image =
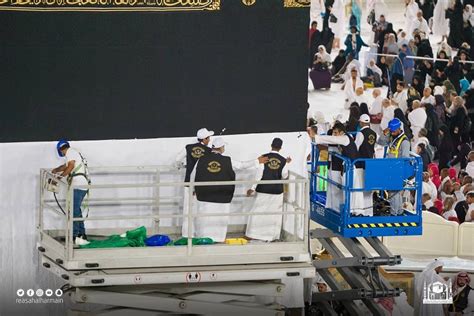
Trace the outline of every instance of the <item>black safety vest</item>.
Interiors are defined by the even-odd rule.
[[[465,285],[467,286],[459,293],[453,297],[453,304],[449,306],[449,312],[461,312],[467,307],[468,303],[468,298],[469,294],[472,289],[469,285]]]
[[[263,175],[261,180],[282,180],[282,171],[286,164],[286,160],[287,159],[276,153],[269,153],[264,155],[264,156],[269,158],[268,162],[264,164],[264,168]],[[256,188],[256,192],[271,194],[279,194],[283,193],[284,189],[283,188],[283,184],[259,184]]]
[[[375,142],[376,144],[377,135],[373,130],[368,127],[367,127],[359,131],[363,134],[364,138],[363,142],[360,146],[358,151],[359,155],[359,158],[373,158],[375,150],[374,151]],[[357,168],[365,168],[365,163],[363,162],[357,162],[356,165]]]
[[[196,168],[195,182],[231,181],[235,181],[235,173],[232,167],[231,158],[217,153],[212,152],[205,155],[198,160]],[[231,203],[235,189],[235,185],[215,185],[213,186],[196,186],[195,188],[196,196],[198,201],[218,203]]]
[[[199,142],[194,144],[190,144],[186,146],[186,167],[185,182],[189,182],[190,180],[190,176],[194,168],[197,161],[206,154],[210,152],[211,150],[210,148],[206,146]]]
[[[347,134],[345,135],[349,138],[350,142],[347,146],[340,145],[338,146],[340,150],[342,156],[346,157],[352,160],[357,159],[359,156],[358,150],[353,138],[349,135]],[[331,168],[333,170],[339,171],[343,172],[343,161],[340,159],[336,157],[332,157]]]

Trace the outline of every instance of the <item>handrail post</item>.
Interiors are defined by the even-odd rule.
[[[66,205],[67,205],[66,209],[67,213],[67,223],[66,246],[66,259],[68,260],[73,258],[73,247],[74,243],[73,232],[73,221],[74,199],[74,190],[72,186],[69,186],[67,194]]]
[[[187,219],[188,223],[187,230],[188,228],[187,249],[187,254],[189,257],[192,253],[192,231],[194,230],[193,223],[193,213],[192,215],[193,209],[192,207],[193,203],[193,194],[195,186],[194,185],[194,181],[189,183],[188,200],[188,210]]]

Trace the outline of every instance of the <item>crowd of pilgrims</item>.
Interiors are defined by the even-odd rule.
[[[404,133],[410,139],[411,149],[422,157],[424,173],[423,194],[423,208],[457,222],[473,221],[472,214],[474,210],[474,152],[472,146],[474,131],[472,124],[474,117],[474,66],[470,61],[474,59],[474,46],[472,30],[474,18],[469,0],[445,0],[416,2],[412,0],[406,1],[404,29],[395,30],[383,14],[376,16],[374,9],[370,9],[367,21],[361,21],[360,4],[355,0],[351,2],[350,19],[345,23],[344,0],[327,0],[321,11],[322,27],[318,28],[318,22],[312,21],[309,33],[309,75],[315,90],[330,89],[332,83],[342,83],[345,99],[345,108],[349,110],[349,117],[345,125],[348,133],[360,131],[360,116],[366,113],[370,118],[370,127],[380,136],[393,118],[398,118],[402,123]],[[368,43],[360,36],[361,23],[369,23],[372,28],[372,40]],[[359,54],[364,45],[369,48],[363,65],[359,60]],[[429,37],[442,38],[435,51]],[[308,124],[322,126],[317,117],[313,117]],[[335,58],[331,58],[331,50],[342,48],[345,44],[345,49],[338,50]],[[342,35],[346,29],[349,34]]]

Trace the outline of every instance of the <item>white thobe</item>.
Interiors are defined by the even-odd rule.
[[[354,203],[361,202],[361,205],[352,205],[353,209],[353,213],[362,215],[367,216],[373,216],[373,208],[372,195],[372,191],[362,191],[363,199],[360,201],[356,199]],[[359,182],[357,187],[354,183],[354,188],[363,188],[364,186],[365,174],[365,170],[360,168],[361,169],[355,169],[355,173],[358,173]],[[355,143],[358,151],[365,138],[361,131],[368,128],[367,126],[364,126],[356,135]],[[354,192],[351,194],[360,193],[358,192]]]
[[[436,104],[436,100],[434,96],[433,95],[429,95],[431,96],[425,97],[423,96],[420,102],[422,104],[430,104],[434,106]]]
[[[437,261],[435,260],[426,267],[415,279],[415,298],[414,303],[415,311],[414,315],[419,316],[444,316],[443,305],[439,304],[423,304],[423,295],[425,286],[429,287],[432,283],[439,282],[443,284],[447,284],[445,280],[439,275],[435,272],[435,268],[443,265],[442,261]]]
[[[468,174],[470,176],[474,178],[474,161],[470,162],[469,162],[466,167],[466,171]]]
[[[357,102],[358,97],[355,92],[357,88],[362,88],[364,87],[363,83],[361,79],[357,77],[355,80],[355,86],[354,84],[354,80],[351,78],[345,82],[344,87],[345,98],[346,100],[345,107],[348,108],[352,102]]]
[[[425,110],[423,107],[419,107],[408,114],[408,119],[411,125],[411,129],[413,134],[413,142],[417,142],[419,136],[418,135],[421,129],[425,127],[425,124],[427,119],[427,115]]]
[[[226,238],[227,228],[229,221],[229,216],[206,216],[204,217],[198,217],[194,218],[194,232],[191,228],[194,237],[201,238],[207,237],[212,239],[215,242],[224,242]],[[217,203],[200,201],[196,200],[196,214],[200,215],[205,214],[228,214],[230,211],[230,203]],[[234,170],[239,170],[251,168],[258,166],[258,160],[255,160],[243,162],[231,159],[232,166]],[[191,182],[194,183],[195,179],[196,168],[199,162],[198,161],[191,175]]]
[[[433,14],[433,18],[432,31],[435,36],[447,36],[448,34],[449,28],[448,19],[446,19],[446,11],[448,8],[449,4],[449,0],[438,0],[435,6]]]
[[[391,105],[387,107],[385,107],[384,106],[382,114],[383,112],[382,120],[380,126],[380,127],[382,131],[386,129],[388,126],[389,121],[393,119],[394,117],[394,111],[396,108],[395,106]]]
[[[276,215],[263,215],[259,216],[251,215],[248,218],[247,226],[245,235],[250,238],[268,241],[276,240],[280,238],[283,214]],[[270,194],[258,192],[257,191],[255,200],[251,210],[251,214],[258,213],[272,213],[283,212],[283,193],[279,194]],[[259,181],[262,180],[264,170],[264,166],[263,164],[258,167],[255,180]],[[289,174],[288,169],[288,164],[285,165],[282,171],[282,179],[287,179]],[[255,183],[251,189],[255,191],[257,186]],[[271,153],[280,154],[276,151],[272,151]]]
[[[412,25],[415,19],[417,19],[416,15],[419,10],[419,8],[418,4],[414,1],[411,2],[411,3],[406,6],[405,15],[405,27],[404,29],[408,32],[407,37],[411,39],[412,37],[413,39],[412,30]]]
[[[383,113],[382,102],[384,98],[380,95],[381,96],[376,97],[373,102],[369,107],[369,114],[372,115],[378,115]],[[374,130],[379,136],[381,133],[380,124],[373,124],[372,122],[370,126],[372,130]]]
[[[345,21],[345,5],[344,0],[335,0],[332,7],[331,14],[332,14],[337,18],[337,22],[335,23],[329,22],[329,25],[331,29],[334,34],[334,37],[337,38],[342,39],[347,31],[347,27]]]
[[[396,92],[393,97],[394,101],[396,102],[398,107],[402,110],[404,114],[406,113],[408,108],[407,103],[408,96],[407,95],[407,90],[402,90],[402,92]]]
[[[422,186],[422,194],[428,193],[430,196],[432,202],[434,202],[437,198],[437,196],[438,192],[436,187],[432,181],[430,180],[428,180],[428,182],[423,181]]]
[[[183,215],[186,216],[189,212],[189,187],[185,185],[183,193],[184,194],[183,199]],[[185,146],[178,154],[176,157],[175,162],[175,166],[179,169],[183,167],[186,156],[187,154]],[[187,219],[183,218],[182,225],[182,236],[187,238],[188,234],[188,223]],[[193,211],[195,214],[196,210],[196,206],[195,197],[192,203]],[[206,146],[208,146],[202,143],[201,143],[202,145]]]
[[[411,29],[410,34],[411,34],[416,30],[420,31],[424,33],[426,38],[428,37],[430,33],[430,29],[426,20],[423,17],[421,21],[416,18],[415,19],[411,25]]]

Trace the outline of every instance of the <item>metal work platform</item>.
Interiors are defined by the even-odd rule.
[[[139,167],[135,168],[90,168],[91,176],[95,184],[90,185],[89,216],[81,218],[70,217],[73,207],[72,188],[60,182],[67,197],[59,202],[63,204],[64,214],[46,189],[48,185],[42,185],[38,231],[39,235],[39,248],[43,255],[59,263],[68,270],[136,268],[250,264],[301,262],[310,262],[308,244],[308,201],[309,189],[308,180],[291,172],[290,179],[279,181],[266,181],[266,183],[283,183],[289,187],[290,192],[284,196],[283,213],[264,213],[270,215],[281,214],[287,222],[283,226],[280,240],[272,243],[250,243],[243,245],[216,244],[193,246],[189,237],[187,246],[143,247],[83,249],[75,248],[72,239],[72,226],[74,221],[84,221],[88,236],[93,239],[114,234],[122,234],[128,229],[145,226],[150,234],[165,234],[175,240],[181,238],[182,224],[185,219],[191,222],[197,217],[228,216],[238,221],[231,221],[228,227],[228,238],[244,237],[246,218],[251,215],[250,209],[242,211],[249,199],[243,194],[244,190],[261,181],[249,181],[185,183],[177,180],[182,175],[168,167]],[[237,193],[232,203],[236,208],[228,214],[221,213],[201,215],[193,212],[183,213],[183,188],[189,184],[188,209],[193,209],[197,199],[193,196],[194,187],[200,185],[232,185],[237,186]],[[124,178],[137,173],[141,179],[148,177],[149,181],[114,183],[106,182],[111,176]],[[41,170],[41,179],[49,179],[53,176],[46,170]],[[132,222],[136,223],[134,227],[129,224]]]
[[[293,290],[286,290],[286,283],[296,284],[301,293],[299,309],[303,307],[303,288],[315,275],[309,248],[309,184],[307,179],[291,172],[288,180],[274,181],[242,180],[253,176],[239,172],[237,181],[188,183],[182,182],[183,172],[167,166],[139,167],[89,168],[92,185],[77,188],[89,189],[90,196],[83,206],[83,218],[73,218],[73,187],[47,170],[41,170],[41,184],[38,231],[38,249],[40,253],[42,266],[68,283],[75,301],[79,303],[98,303],[123,308],[125,313],[144,309],[155,312],[220,314],[224,313],[258,315],[283,315],[286,297],[291,296]],[[283,212],[258,214],[280,215],[284,218],[279,241],[270,242],[252,242],[240,245],[220,243],[207,245],[193,245],[189,237],[185,246],[103,248],[85,249],[74,247],[72,237],[73,221],[84,221],[89,239],[100,239],[145,225],[148,235],[160,234],[167,235],[174,240],[181,238],[183,222],[187,220],[191,223],[202,215],[195,212],[194,187],[200,185],[235,185],[236,189],[230,213],[205,214],[205,216],[230,216],[227,238],[244,237],[252,199],[244,195],[247,189],[258,183],[283,183],[286,188],[283,203]],[[186,202],[187,208],[191,212],[182,212]],[[106,315],[110,310],[104,310],[100,314]],[[51,187],[51,182],[56,183],[55,189]]]
[[[358,159],[352,160],[330,151],[329,155],[332,159],[337,158],[342,159],[344,168],[343,183],[336,182],[327,175],[328,161],[320,161],[320,150],[317,144],[312,144],[311,175],[311,219],[344,237],[406,236],[422,234],[422,205],[421,201],[422,191],[422,175],[423,169],[421,157],[414,154],[409,158]],[[381,196],[383,191],[392,194],[399,191],[406,192],[416,192],[416,201],[413,211],[405,211],[403,215],[393,216],[389,215],[375,216],[351,216],[351,197],[354,192],[376,192]],[[326,190],[329,186],[342,191],[343,199],[339,205],[339,209],[333,209],[326,206]],[[362,188],[354,186],[354,177],[355,165],[359,162],[365,163],[364,184]]]

